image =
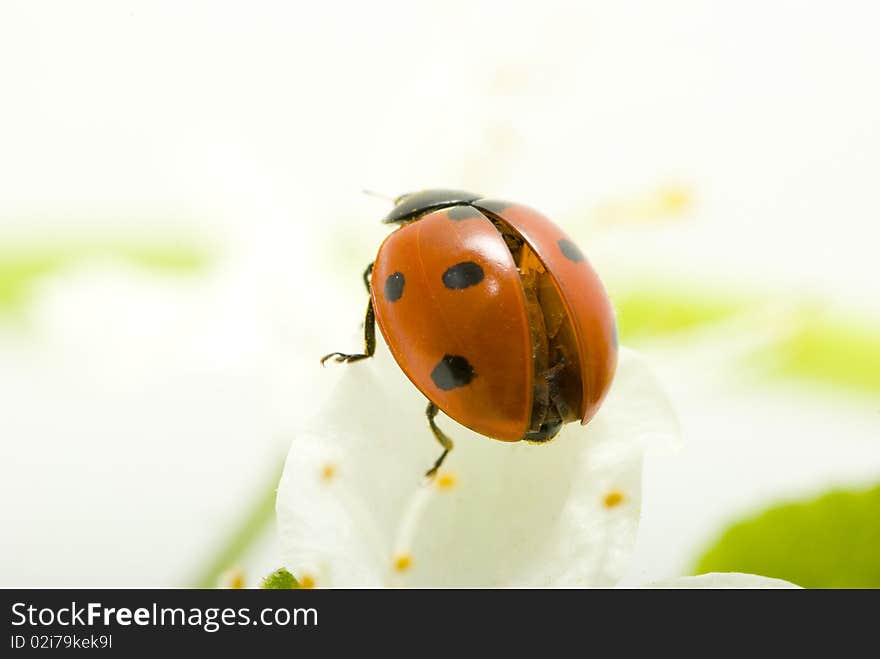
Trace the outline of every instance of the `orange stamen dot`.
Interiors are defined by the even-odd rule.
[[[223,574],[220,580],[220,588],[237,589],[243,589],[245,586],[245,576],[244,571],[240,568],[236,567]]]
[[[303,574],[298,580],[301,589],[310,589],[314,588],[316,584],[315,580],[312,576],[308,574]]]
[[[325,481],[329,481],[333,479],[336,474],[337,469],[335,464],[329,463],[324,465],[321,471],[321,478]]]
[[[448,472],[444,472],[437,475],[436,484],[437,488],[442,491],[447,491],[453,489],[457,483],[457,477],[452,473]]]
[[[607,494],[604,498],[604,504],[607,508],[611,508],[615,507],[619,505],[624,501],[624,496],[622,492],[616,491],[612,491]]]
[[[401,554],[394,559],[394,569],[399,572],[404,572],[410,569],[412,565],[412,557],[408,554]]]

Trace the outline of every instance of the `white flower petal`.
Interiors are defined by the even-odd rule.
[[[637,353],[624,347],[621,351],[613,385],[598,415],[589,425],[601,424],[602,430],[597,436],[597,445],[602,445],[602,455],[608,459],[641,456],[645,453],[667,453],[679,450],[682,444],[678,420],[669,399],[646,361]]]
[[[647,449],[677,444],[678,426],[667,400],[639,357],[623,349],[615,382],[604,406],[587,427],[569,423],[557,439],[546,445],[498,442],[478,435],[442,416],[437,421],[456,442],[443,470],[454,476],[456,486],[441,490],[437,482],[424,486],[423,474],[440,452],[424,419],[425,400],[405,378],[384,349],[372,360],[341,367],[335,391],[309,428],[294,439],[279,493],[278,512],[285,563],[296,575],[299,561],[323,559],[335,586],[374,585],[384,574],[387,583],[430,586],[524,585],[611,585],[622,575],[634,543],[639,517],[642,457]],[[322,460],[337,463],[339,470],[332,488],[315,477]],[[392,564],[402,539],[408,552],[406,570],[396,581]],[[343,528],[335,535],[328,526],[331,518]]]
[[[675,588],[698,589],[796,589],[800,587],[784,580],[743,573],[709,573],[696,576],[683,577],[651,583],[645,586],[651,588]]]
[[[310,578],[320,587],[345,586],[381,586],[384,580],[380,566],[385,550],[383,545],[376,546],[374,527],[368,513],[365,518],[360,509],[361,500],[349,490],[349,479],[343,476],[349,465],[335,446],[324,437],[303,434],[297,438],[285,466],[277,497],[277,518],[285,564],[300,581]]]
[[[413,549],[414,566],[409,584],[429,586],[496,585],[521,586],[564,585],[613,585],[624,572],[635,541],[640,509],[642,457],[648,448],[675,446],[678,440],[678,423],[668,402],[640,357],[624,348],[613,386],[603,407],[589,425],[568,424],[557,439],[547,445],[513,444],[489,441],[446,420],[446,426],[457,445],[446,466],[458,476],[459,487],[439,498],[424,516],[423,531]]]
[[[409,497],[423,482],[424,474],[441,451],[431,435],[424,415],[426,403],[380,343],[376,358],[344,366],[330,362],[323,370],[315,357],[315,371],[302,375],[315,381],[313,399],[319,402],[319,411],[304,429],[295,434],[285,466],[277,497],[277,515],[284,563],[296,575],[322,566],[320,575],[315,575],[318,586],[356,587],[381,585],[387,581],[393,538]],[[328,465],[335,472],[329,480],[321,477]]]

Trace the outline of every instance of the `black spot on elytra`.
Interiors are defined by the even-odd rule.
[[[400,272],[394,272],[393,274],[389,275],[385,282],[384,289],[384,294],[386,299],[391,302],[395,302],[402,297],[405,281],[404,275]]]
[[[581,262],[585,260],[585,257],[577,245],[569,239],[563,238],[558,241],[558,244],[563,254],[570,260],[574,262]]]
[[[495,214],[499,214],[508,208],[514,205],[512,202],[494,199],[480,199],[473,203],[477,208],[484,209]]]
[[[447,289],[464,289],[479,283],[484,279],[484,272],[482,268],[479,264],[470,261],[466,261],[457,264],[447,269],[442,276],[442,280]]]
[[[474,371],[467,359],[461,356],[447,354],[440,360],[431,373],[431,377],[435,385],[442,390],[447,391],[467,385],[471,382],[475,375]]]
[[[474,219],[483,217],[481,213],[476,209],[470,206],[460,205],[448,209],[447,214],[450,219],[456,221],[462,221],[470,219]]]

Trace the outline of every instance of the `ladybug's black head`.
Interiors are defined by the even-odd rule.
[[[427,212],[462,204],[468,204],[481,198],[481,196],[463,190],[435,189],[429,189],[403,195],[395,199],[395,206],[389,214],[383,219],[383,223],[402,223],[413,219]]]

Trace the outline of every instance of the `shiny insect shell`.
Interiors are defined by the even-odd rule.
[[[400,197],[384,222],[399,225],[380,246],[375,262],[367,270],[370,298],[365,326],[365,353],[353,355],[334,353],[324,358],[350,362],[371,356],[374,348],[373,317],[377,323],[395,360],[410,380],[428,398],[428,423],[445,450],[428,474],[433,475],[453,444],[433,423],[438,410],[476,432],[501,441],[549,442],[568,421],[588,422],[599,408],[611,384],[617,361],[617,332],[613,310],[602,283],[577,245],[547,217],[524,205],[485,198],[459,190],[427,190]]]

